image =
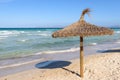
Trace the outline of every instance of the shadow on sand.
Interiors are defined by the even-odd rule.
[[[43,61],[45,62],[38,63],[34,66],[37,68],[42,69],[49,69],[60,68],[64,70],[72,73],[73,74],[75,74],[80,77],[81,76],[77,73],[66,68],[63,68],[70,65],[72,63],[68,61]]]
[[[99,51],[98,52],[104,53],[108,53],[111,52],[109,53],[115,52],[119,52],[120,54],[120,49],[111,49],[111,50]]]

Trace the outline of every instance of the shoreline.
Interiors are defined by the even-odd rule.
[[[71,52],[56,53],[52,54],[50,52],[50,54],[48,53],[47,55],[47,53],[35,55],[29,56],[18,58],[1,60],[0,63],[0,72],[3,71],[3,73],[0,73],[0,77],[15,73],[27,70],[33,69],[36,67],[32,65],[36,64],[35,63],[44,61],[53,60],[64,60],[66,61],[75,59],[79,59],[79,50]],[[112,44],[105,43],[107,44],[102,44],[91,46],[85,46],[84,49],[84,55],[87,56],[99,54],[104,54],[104,52],[108,50],[112,50],[113,48],[113,50],[118,48],[119,50],[120,48],[119,43],[113,43],[115,44],[111,43]],[[27,68],[22,67],[24,66]],[[12,69],[10,69],[11,67]],[[12,71],[13,70],[13,73]]]

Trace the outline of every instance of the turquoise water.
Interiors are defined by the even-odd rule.
[[[75,50],[79,47],[79,37],[60,38],[52,38],[51,35],[54,31],[59,30],[61,29],[59,28],[0,28],[0,59],[9,58],[18,57],[22,57],[30,55],[35,55],[50,52],[59,51],[57,52],[61,51]],[[96,37],[98,36],[92,37],[85,37],[84,40],[84,45],[87,46],[91,46],[100,44],[105,43],[111,42],[113,41],[120,42],[120,29],[112,29],[115,31],[114,35],[110,36],[104,36]]]

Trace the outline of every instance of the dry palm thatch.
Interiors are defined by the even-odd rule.
[[[88,23],[84,20],[84,16],[87,12],[89,15],[90,9],[86,8],[88,9],[86,9],[83,11],[79,21],[76,22],[68,26],[61,30],[57,31],[52,34],[52,37],[56,38],[57,37],[61,37],[76,36],[83,36],[81,37],[90,36],[105,35],[112,35],[113,34],[113,30],[103,27],[101,27]]]
[[[91,36],[106,35],[112,35],[113,34],[113,30],[109,29],[110,28],[101,27],[88,23],[84,20],[84,16],[85,14],[89,14],[90,10],[91,9],[86,8],[88,9],[83,10],[82,14],[79,21],[76,22],[72,24],[61,30],[57,31],[52,34],[52,37],[56,38],[57,37],[63,37],[76,36],[80,36],[80,73],[81,77],[85,76],[83,74],[84,70],[83,72],[84,68],[83,65],[84,61],[84,57],[82,56],[84,56],[83,51],[83,37],[87,36]]]

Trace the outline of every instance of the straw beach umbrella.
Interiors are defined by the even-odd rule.
[[[84,20],[84,16],[85,14],[89,14],[90,10],[88,7],[87,9],[83,10],[83,11],[79,20],[76,22],[68,26],[61,30],[59,30],[53,33],[52,36],[53,38],[62,37],[78,36],[80,36],[80,74],[82,78],[83,76],[83,72],[84,66],[83,65],[84,61],[83,46],[83,37],[90,36],[95,36],[108,35],[112,35],[113,34],[113,30],[109,29],[110,28],[101,27],[88,23]]]

